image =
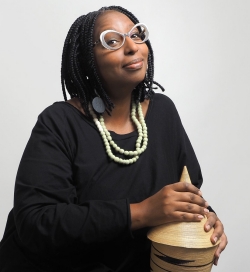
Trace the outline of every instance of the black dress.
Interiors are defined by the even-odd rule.
[[[159,94],[155,94],[150,102],[145,120],[148,128],[148,147],[136,163],[129,165],[121,165],[110,160],[105,151],[103,141],[93,121],[85,116],[70,104],[65,102],[57,102],[43,111],[39,116],[21,160],[16,180],[15,188],[14,207],[9,215],[4,236],[0,244],[0,272],[25,271],[66,271],[103,272],[107,271],[142,272],[149,271],[150,249],[150,242],[146,236],[148,229],[142,229],[132,232],[130,228],[131,222],[129,204],[139,202],[154,194],[164,186],[178,181],[184,165],[188,168],[191,179],[195,186],[200,187],[202,183],[202,177],[199,165],[192,147],[183,127],[173,102],[166,96]],[[121,135],[111,132],[113,140],[121,147],[127,150],[134,150],[135,143],[137,138],[137,130],[129,134]]]

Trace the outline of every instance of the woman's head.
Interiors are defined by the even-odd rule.
[[[94,39],[95,43],[94,50],[94,55],[96,67],[105,91],[112,99],[116,97],[122,97],[123,94],[126,95],[132,91],[138,84],[144,80],[147,70],[148,52],[148,48],[144,41],[147,36],[142,31],[143,26],[141,25],[135,24],[125,15],[119,12],[111,10],[113,11],[107,11],[99,15],[96,21],[94,32]],[[144,30],[147,32],[146,26],[144,26]]]
[[[113,104],[108,94],[107,90],[115,86],[120,87],[123,83],[130,82],[132,87],[134,83],[134,93],[135,99],[143,101],[147,96],[149,99],[153,92],[152,88],[154,71],[153,58],[153,52],[149,41],[138,44],[127,38],[122,48],[115,50],[111,50],[104,48],[99,40],[100,34],[104,31],[110,29],[123,33],[129,32],[133,26],[139,22],[135,16],[123,8],[115,6],[103,8],[97,11],[89,13],[78,18],[71,27],[66,38],[63,51],[62,62],[61,77],[64,96],[66,101],[65,85],[71,97],[77,97],[81,98],[84,110],[88,115],[88,105],[97,94],[102,98],[108,111],[112,110]],[[137,61],[137,64],[128,67],[131,61]]]

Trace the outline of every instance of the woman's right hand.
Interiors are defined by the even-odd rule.
[[[178,182],[164,187],[159,191],[155,194],[139,203],[134,204],[130,204],[131,214],[131,219],[132,223],[131,226],[132,230],[134,230],[145,227],[151,227],[160,225],[165,223],[174,222],[179,222],[200,221],[205,214],[209,212],[206,208],[209,204],[201,197],[202,193],[198,188],[191,184],[183,182]]]

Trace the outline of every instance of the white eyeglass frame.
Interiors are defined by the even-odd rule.
[[[124,34],[114,30],[106,30],[101,33],[100,36],[99,40],[93,43],[93,47],[99,43],[101,42],[102,46],[109,50],[117,50],[123,46],[125,42],[126,38],[126,37],[130,37],[132,31],[136,28],[141,26],[144,27],[145,31],[145,38],[144,40],[140,42],[136,42],[133,40],[135,43],[140,44],[144,43],[148,40],[149,34],[149,33],[148,29],[146,25],[142,23],[137,23],[137,24],[133,26],[131,30],[129,32],[125,33]],[[115,48],[114,48],[110,46],[105,42],[104,37],[108,32],[114,32],[120,34],[122,37],[123,35],[123,40],[122,44],[119,47]]]

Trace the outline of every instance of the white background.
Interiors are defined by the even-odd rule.
[[[140,21],[148,25],[150,32],[150,38],[155,54],[155,79],[165,87],[165,93],[175,102],[201,165],[204,177],[203,194],[222,220],[229,239],[229,245],[221,257],[218,267],[214,267],[212,271],[223,272],[250,272],[249,254],[250,250],[249,228],[250,224],[249,170],[250,138],[250,119],[249,100],[250,82],[250,0],[144,0],[108,1],[60,0],[0,0],[0,68],[1,82],[0,126],[1,130],[0,151],[0,239],[3,234],[8,213],[12,207],[15,176],[22,153],[38,115],[43,109],[56,101],[63,100],[60,84],[60,67],[62,47],[69,27],[78,16],[100,8],[103,5],[121,5],[134,13]]]

